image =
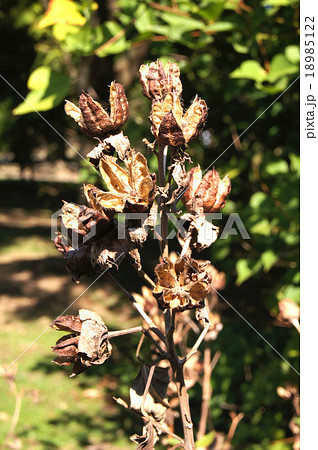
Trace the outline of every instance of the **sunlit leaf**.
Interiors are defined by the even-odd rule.
[[[195,442],[195,444],[196,448],[205,447],[209,447],[212,443],[215,437],[215,431],[211,431],[211,432],[205,435],[201,438]]]
[[[266,79],[267,73],[261,66],[258,61],[251,60],[247,60],[242,63],[239,67],[232,72],[230,74],[230,78],[243,78],[261,82],[262,81]]]
[[[71,0],[50,0],[47,11],[43,17],[38,24],[38,28],[43,28],[57,24],[65,24],[76,25],[80,26],[86,23],[86,20],[79,11],[78,4]]]
[[[281,78],[286,75],[290,75],[296,73],[298,73],[299,69],[299,66],[290,62],[286,57],[284,54],[278,54],[273,57],[273,58],[270,64],[270,71],[267,77],[267,81],[271,83],[277,82],[276,81],[280,78]]]
[[[36,111],[46,111],[51,109],[60,104],[64,99],[70,88],[70,80],[69,76],[51,71],[49,67],[45,66],[41,66],[31,73],[27,84],[30,91],[23,102],[18,105],[13,111],[13,115],[21,115]]]
[[[264,269],[265,272],[268,272],[276,262],[278,259],[278,257],[273,250],[267,250],[261,254],[261,259]]]
[[[236,264],[237,277],[235,285],[240,286],[243,282],[247,280],[259,271],[262,265],[261,261],[256,261],[245,259],[239,259]]]
[[[219,32],[232,30],[235,26],[233,23],[229,22],[224,22],[220,21],[213,24],[206,26],[205,31],[206,32]]]
[[[300,59],[300,47],[297,45],[290,45],[285,48],[285,53],[286,57],[291,63],[295,64],[299,63]]]

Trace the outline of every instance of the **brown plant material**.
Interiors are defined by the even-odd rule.
[[[54,242],[57,250],[62,253],[63,258],[66,263],[66,265],[72,276],[73,282],[79,283],[80,276],[86,275],[90,277],[96,275],[96,271],[93,266],[91,260],[91,250],[93,242],[92,239],[81,245],[76,249],[71,246],[66,244],[65,240],[60,232],[58,232]]]
[[[278,302],[279,313],[277,317],[280,321],[288,322],[294,326],[300,333],[299,317],[300,319],[300,309],[298,305],[293,301],[290,299],[286,298]]]
[[[208,341],[216,340],[221,330],[222,332],[223,326],[223,325],[221,321],[221,317],[216,313],[210,312],[209,314],[209,318],[210,326],[209,330],[205,337],[205,340]]]
[[[217,270],[215,266],[214,267],[211,263],[206,266],[206,270],[209,274],[210,275],[212,280],[211,284],[212,286],[216,291],[224,289],[226,284],[226,276],[224,272],[221,272]]]
[[[90,233],[95,236],[108,232],[113,225],[111,213],[105,214],[101,214],[93,208],[89,208],[83,205],[79,205],[63,201],[64,203],[62,210],[61,220],[65,228],[83,237]]]
[[[115,229],[110,233],[93,242],[91,249],[91,261],[94,268],[96,267],[102,271],[106,269],[109,269],[114,267],[118,269],[119,264],[121,263],[131,249],[133,245],[126,239],[117,239],[117,230]]]
[[[179,97],[183,89],[180,79],[180,71],[178,65],[169,61],[165,66],[158,60],[148,65],[141,65],[139,72],[142,89],[143,94],[150,99],[162,99],[169,93],[174,91]]]
[[[183,311],[188,309],[204,307],[203,300],[209,294],[211,289],[210,284],[211,280],[205,269],[206,264],[198,263],[195,259],[184,257],[178,259],[174,262],[166,258],[159,264],[155,267],[155,271],[157,278],[157,283],[153,293],[156,298],[161,309],[169,308],[178,311]]]
[[[110,114],[107,113],[103,107],[88,94],[84,92],[81,95],[79,101],[79,107],[66,100],[65,109],[66,114],[73,118],[81,128],[83,132],[91,137],[105,138],[107,136],[118,133],[119,128],[124,125],[128,118],[129,110],[128,103],[123,86],[118,83],[112,82],[110,88],[110,94],[109,98],[110,108]]]
[[[221,181],[218,172],[214,169],[206,173],[202,179],[202,172],[199,165],[188,172],[190,179],[188,188],[183,195],[182,200],[186,207],[189,213],[212,213],[220,211],[225,205],[227,197],[231,189],[231,183],[227,174]]]
[[[71,333],[60,338],[52,348],[58,356],[52,361],[61,366],[74,364],[72,372],[70,376],[72,377],[86,370],[93,365],[99,365],[104,363],[110,356],[112,347],[108,340],[108,330],[102,319],[95,313],[89,310],[81,309],[78,316],[68,315],[59,317],[52,323],[51,327],[59,331],[66,331]]]
[[[215,226],[210,222],[206,220],[204,215],[195,214],[185,214],[180,218],[185,221],[185,227],[188,231],[184,237],[179,231],[177,235],[179,242],[183,249],[182,254],[184,255],[188,254],[189,256],[193,247],[199,252],[207,248],[216,241],[219,233],[219,227]]]
[[[300,446],[300,429],[299,425],[300,407],[300,397],[298,388],[296,386],[288,384],[285,388],[281,386],[277,387],[277,392],[278,396],[285,400],[291,400],[294,408],[295,412],[289,423],[289,427],[294,435],[293,450],[299,450]]]
[[[127,170],[118,165],[112,157],[106,156],[100,160],[100,172],[110,192],[105,192],[97,189],[93,194],[95,201],[103,208],[120,212],[141,212],[148,211],[152,204],[155,196],[155,183],[154,179],[149,172],[146,158],[140,153],[133,153],[127,162]]]
[[[133,293],[134,299],[135,297],[136,302],[140,304],[147,315],[151,317],[155,325],[159,328],[164,328],[163,318],[162,314],[158,308],[157,302],[153,295],[152,290],[146,286],[142,286],[141,290],[141,294]]]
[[[172,92],[167,94],[164,100],[153,100],[152,109],[150,117],[150,121],[152,125],[151,132],[162,145],[169,145],[176,148],[184,146],[190,142],[202,132],[205,119],[207,115],[207,106],[205,101],[196,96],[188,110],[184,114],[178,94]]]
[[[144,427],[142,436],[135,435],[130,438],[133,442],[139,443],[138,449],[148,448],[152,449],[158,440],[161,433],[161,427],[156,427],[163,424],[166,416],[166,410],[170,407],[167,396],[167,390],[170,380],[169,373],[169,368],[152,366],[142,363],[139,373],[133,382],[130,389],[130,408],[134,410],[138,413],[147,418],[153,419]]]
[[[116,151],[119,157],[123,162],[127,159],[131,151],[130,144],[128,137],[123,135],[123,131],[114,135],[109,136],[102,141],[99,142],[98,145],[87,154],[89,161],[98,171],[99,167],[99,163],[102,158],[107,155],[113,156]]]

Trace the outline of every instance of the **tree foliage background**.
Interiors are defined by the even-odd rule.
[[[80,172],[79,181],[94,181],[94,173],[72,148],[85,157],[92,143],[77,130],[63,111],[64,98],[75,101],[83,89],[103,101],[107,100],[109,83],[114,80],[124,84],[130,105],[130,118],[124,130],[137,150],[146,151],[141,139],[145,135],[151,140],[147,118],[148,102],[140,94],[138,70],[140,64],[160,58],[164,62],[171,60],[179,64],[184,88],[183,97],[186,107],[197,92],[206,101],[210,109],[205,131],[189,148],[191,159],[206,169],[213,163],[222,177],[228,173],[232,181],[232,192],[223,213],[222,227],[231,212],[238,213],[252,239],[244,240],[239,233],[219,240],[203,255],[227,275],[227,286],[219,305],[224,327],[211,349],[221,351],[222,355],[212,376],[213,392],[211,411],[213,429],[227,432],[229,425],[228,411],[232,409],[245,414],[234,436],[233,448],[280,449],[291,448],[287,438],[292,435],[288,425],[293,412],[292,405],[277,396],[276,388],[289,383],[298,385],[298,374],[241,318],[240,314],[298,371],[298,335],[295,329],[276,326],[277,302],[286,297],[299,303],[299,269],[298,265],[299,225],[298,83],[299,63],[299,5],[297,0],[259,0],[245,2],[240,0],[169,0],[156,2],[135,0],[92,1],[88,0],[15,1],[3,0],[0,14],[2,51],[2,76],[25,98],[25,102],[2,80],[0,108],[0,140],[2,161],[16,161],[23,167],[37,165],[39,148],[45,149],[45,159],[52,162],[63,159],[77,164]],[[190,392],[193,408],[199,412],[200,387],[196,386]],[[45,121],[51,124],[67,141],[63,140]]]

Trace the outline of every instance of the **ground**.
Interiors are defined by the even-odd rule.
[[[67,312],[76,314],[79,308],[92,309],[102,316],[111,330],[140,324],[138,319],[130,317],[130,308],[121,297],[104,279],[82,294],[93,280],[86,280],[78,285],[73,283],[61,257],[50,238],[50,215],[53,209],[31,209],[29,199],[25,203],[26,208],[6,206],[0,210],[0,237],[2,248],[0,259],[0,362],[2,370],[14,362],[4,377],[0,378],[0,398],[4,400],[0,405],[0,442],[5,442],[4,448],[45,449],[61,448],[68,450],[83,448],[98,449],[135,448],[127,437],[135,431],[132,423],[137,420],[125,411],[120,411],[111,396],[128,396],[128,385],[138,373],[137,363],[127,365],[120,355],[124,347],[128,359],[134,360],[134,346],[138,337],[129,340],[122,338],[114,343],[114,354],[107,363],[75,378],[69,379],[69,368],[59,367],[51,362],[53,355],[50,348],[61,335],[49,327],[50,323],[70,305],[76,298],[81,296]],[[20,397],[22,401],[20,412],[18,406]],[[121,373],[123,365],[127,368]]]

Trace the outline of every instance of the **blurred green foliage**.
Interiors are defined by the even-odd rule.
[[[141,137],[151,138],[146,117],[151,105],[142,96],[138,80],[138,68],[141,63],[157,59],[178,61],[181,71],[185,107],[197,93],[206,100],[210,109],[205,132],[188,150],[192,160],[205,168],[215,166],[222,176],[228,173],[232,181],[232,191],[219,225],[223,228],[230,212],[238,212],[251,238],[244,241],[239,232],[218,241],[201,256],[210,258],[217,268],[227,273],[227,287],[222,294],[261,334],[280,353],[298,370],[298,335],[295,329],[277,327],[274,323],[278,300],[288,297],[299,303],[299,198],[298,111],[299,93],[296,81],[299,70],[299,4],[297,0],[256,0],[247,2],[236,0],[188,0],[151,2],[135,0],[91,1],[51,0],[49,12],[44,6],[45,2],[20,0],[14,3],[4,0],[0,17],[2,38],[7,44],[4,53],[3,76],[27,99],[25,104],[4,82],[0,105],[1,148],[23,165],[32,163],[32,149],[44,141],[49,149],[48,158],[52,161],[59,157],[72,159],[64,144],[33,110],[37,110],[63,135],[76,126],[64,117],[62,104],[65,97],[75,100],[82,89],[93,91],[104,101],[107,97],[107,87],[113,79],[124,84],[130,104],[130,118],[124,130],[135,147],[144,152]],[[235,434],[233,444],[235,449],[285,449],[291,446],[279,441],[292,434],[287,425],[293,413],[292,407],[277,396],[276,386],[299,382],[297,374],[225,302],[220,306],[225,327],[212,348],[223,353],[213,374],[213,396],[211,404],[213,424],[216,430],[227,432],[229,425],[228,404],[245,414]],[[93,181],[95,176],[86,164],[82,163],[81,175],[84,181]],[[193,408],[199,412],[200,389],[196,386],[191,392]],[[87,146],[87,138],[81,137],[82,147]],[[78,143],[76,149],[85,154]]]

